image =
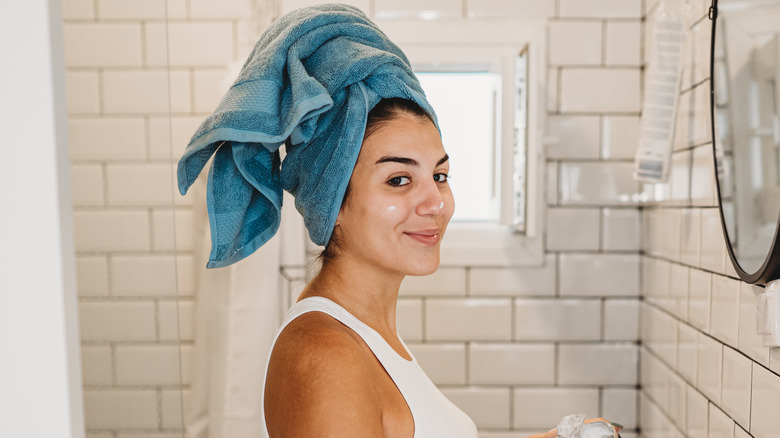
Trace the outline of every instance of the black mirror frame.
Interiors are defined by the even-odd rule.
[[[776,226],[772,244],[764,261],[756,272],[750,273],[743,270],[740,266],[735,255],[727,230],[721,199],[721,183],[717,173],[718,165],[717,161],[715,117],[714,65],[716,28],[718,13],[717,0],[713,0],[709,12],[709,17],[712,22],[710,62],[710,92],[711,128],[714,170],[718,201],[718,208],[724,237],[730,260],[740,279],[746,283],[764,285],[773,280],[780,279],[780,247],[778,240],[778,234],[780,230],[780,220]]]

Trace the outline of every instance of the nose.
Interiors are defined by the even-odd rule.
[[[419,215],[424,216],[430,215],[434,216],[443,214],[448,206],[447,203],[448,197],[443,195],[442,190],[444,191],[436,181],[431,180],[421,185],[420,199],[417,205],[416,211]]]

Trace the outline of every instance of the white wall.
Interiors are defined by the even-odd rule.
[[[709,0],[677,0],[692,11],[671,182],[655,189],[637,185],[630,177],[641,104],[643,18],[656,12],[657,0],[422,0],[414,2],[356,0],[349,2],[386,19],[419,17],[422,10],[438,11],[441,18],[540,18],[548,20],[547,167],[546,264],[537,268],[481,268],[445,265],[435,276],[405,282],[399,310],[401,333],[435,381],[476,420],[486,438],[515,437],[550,426],[562,415],[576,410],[606,416],[628,426],[627,438],[642,420],[643,435],[663,437],[770,437],[778,429],[773,409],[780,401],[780,361],[775,350],[763,349],[752,329],[756,289],[740,283],[727,261],[715,200],[707,99],[709,24],[705,17]],[[240,23],[249,2],[192,0],[168,0],[171,53],[171,130],[168,126],[163,33],[164,13],[155,2],[135,2],[132,7],[115,0],[63,0],[74,194],[84,356],[88,427],[99,405],[139,406],[135,416],[102,416],[92,427],[92,437],[129,436],[136,433],[176,436],[179,391],[187,389],[187,371],[182,386],[177,381],[178,360],[171,359],[176,349],[172,260],[178,258],[183,295],[180,301],[184,360],[191,342],[192,276],[195,270],[190,243],[182,238],[175,252],[171,241],[173,217],[169,194],[158,191],[198,122],[215,106],[226,63],[242,60],[250,33]],[[184,201],[176,211],[177,234],[186,234],[192,211]],[[300,269],[287,268],[289,295],[300,289]],[[653,195],[648,205],[638,203],[638,194]],[[286,9],[312,2],[285,1]],[[637,347],[641,295],[641,347]],[[641,382],[638,410],[635,386]]]
[[[34,438],[78,438],[84,436],[78,344],[78,329],[70,199],[70,183],[67,152],[68,148],[64,109],[65,101],[61,37],[62,29],[59,3],[42,0],[0,4],[0,55],[4,66],[0,76],[0,125],[3,133],[5,166],[0,175],[0,246],[4,249],[0,255],[0,389],[0,436],[22,436]]]
[[[436,11],[441,19],[456,18],[494,20],[506,17],[547,20],[548,46],[546,69],[549,87],[543,99],[547,113],[545,265],[526,268],[443,266],[436,275],[405,281],[399,306],[400,332],[435,382],[474,418],[486,438],[517,437],[554,426],[562,416],[576,411],[610,418],[627,426],[624,438],[636,437],[637,417],[640,214],[637,207],[641,187],[630,178],[640,110],[642,0],[422,0],[414,2],[351,0],[374,17],[416,19],[424,11]],[[173,438],[181,426],[179,397],[189,393],[195,274],[202,267],[196,263],[191,235],[193,207],[172,193],[172,167],[199,122],[216,106],[228,63],[241,62],[254,35],[244,22],[251,13],[251,1],[168,0],[166,12],[159,2],[124,2],[117,0],[63,0],[75,229],[81,315],[87,426],[90,438],[127,438],[141,433]],[[288,267],[287,292],[299,289],[300,268]],[[312,2],[283,1],[285,11]],[[181,316],[181,343],[177,343],[177,305]],[[170,48],[170,84],[165,61],[165,46]],[[182,354],[183,380],[179,381],[179,350]],[[168,43],[164,34],[167,11]],[[171,239],[176,225],[177,246]]]
[[[755,328],[756,295],[763,289],[740,282],[728,258],[717,206],[710,124],[709,93],[709,67],[711,23],[706,16],[710,1],[692,2],[677,1],[677,5],[690,7],[692,11],[688,21],[688,38],[670,182],[657,190],[658,196],[642,211],[642,293],[645,299],[642,309],[641,394],[641,420],[644,435],[663,437],[774,437],[780,435],[780,417],[776,414],[780,400],[780,349],[764,348]],[[657,2],[648,2],[646,7],[649,18],[657,12]]]

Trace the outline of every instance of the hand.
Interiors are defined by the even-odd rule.
[[[618,432],[623,429],[622,425],[611,422],[603,418],[594,418],[590,419],[586,419],[583,423],[587,424],[595,422],[604,422],[610,425]]]
[[[557,429],[552,429],[547,432],[528,436],[527,438],[557,438]]]
[[[618,432],[623,428],[621,425],[612,423],[607,420],[603,418],[593,418],[591,419],[586,419],[583,423],[588,424],[594,422],[604,422],[609,424]],[[558,434],[557,433],[557,427],[556,429],[552,429],[544,433],[536,434],[526,437],[529,438],[557,438]]]

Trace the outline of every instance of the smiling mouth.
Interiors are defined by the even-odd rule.
[[[441,236],[440,232],[436,231],[422,231],[418,232],[405,232],[404,234],[421,243],[427,246],[433,246],[440,242]]]

